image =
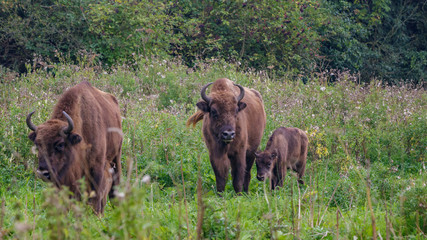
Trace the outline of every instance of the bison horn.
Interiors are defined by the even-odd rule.
[[[240,93],[238,97],[237,96],[237,101],[240,102],[243,98],[245,94],[245,90],[244,89],[241,85],[237,84],[235,84],[235,86],[239,87],[240,91]]]
[[[71,133],[72,129],[73,131],[74,125],[73,120],[71,118],[64,110],[63,113],[63,114],[66,118],[68,122],[68,126],[64,131],[65,134],[67,134]]]
[[[208,103],[212,102],[211,101],[211,97],[210,99],[206,94],[206,91],[207,87],[211,85],[212,83],[213,82],[209,83],[203,87],[201,91],[201,95],[202,99]]]
[[[31,118],[35,111],[32,112],[27,115],[26,121],[27,125],[32,131],[36,131],[37,128],[38,127],[31,122]]]

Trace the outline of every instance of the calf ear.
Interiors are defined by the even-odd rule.
[[[34,131],[32,132],[28,135],[28,136],[30,140],[34,142],[36,137],[36,133]]]
[[[240,111],[244,109],[245,107],[246,109],[247,104],[243,102],[239,102],[238,105],[238,111]]]
[[[72,133],[68,135],[68,141],[73,145],[77,144],[82,140],[81,136],[75,133]]]
[[[210,111],[208,103],[204,101],[201,101],[196,104],[196,105],[200,110],[204,112],[208,112]]]

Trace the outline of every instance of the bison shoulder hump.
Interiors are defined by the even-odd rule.
[[[110,94],[109,95],[111,99],[115,104],[119,105],[118,101],[116,97]]]
[[[261,102],[263,100],[261,95],[258,91],[254,89],[250,89],[257,97],[261,99]]]

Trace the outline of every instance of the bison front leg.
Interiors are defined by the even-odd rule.
[[[229,163],[228,159],[221,158],[219,159],[215,159],[211,156],[210,158],[212,167],[213,168],[216,179],[216,183],[217,191],[222,193],[225,189],[226,182],[228,178],[229,167]]]
[[[273,176],[270,177],[270,186],[273,191],[276,187],[278,183],[277,178],[277,177],[273,175]]]
[[[286,175],[287,171],[287,167],[286,166],[282,166],[277,169],[277,179],[276,177],[277,182],[276,186],[278,186],[283,187],[284,183],[284,179]]]
[[[231,163],[233,186],[236,193],[238,193],[242,192],[245,179],[246,171],[246,160],[244,156],[238,156],[233,159],[230,159]]]
[[[112,183],[108,184],[109,180],[111,182],[111,178],[112,177],[108,178],[108,174],[104,171],[104,167],[98,167],[100,168],[95,168],[91,169],[90,180],[91,190],[96,194],[89,199],[89,200],[96,214],[102,214],[104,210],[104,205],[105,207],[107,193],[106,186],[110,186],[111,188],[111,184]]]

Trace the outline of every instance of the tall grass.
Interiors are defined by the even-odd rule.
[[[389,239],[425,238],[427,230],[427,176],[426,172],[427,124],[427,95],[424,89],[405,86],[386,86],[374,81],[369,85],[357,85],[357,77],[345,72],[334,72],[335,83],[325,82],[331,73],[313,74],[307,83],[269,77],[265,72],[238,72],[235,66],[214,60],[207,64],[198,64],[196,69],[188,69],[175,60],[143,59],[135,66],[119,66],[107,72],[84,62],[78,66],[62,64],[54,65],[53,72],[37,71],[21,77],[1,79],[0,160],[0,237],[7,239],[105,239],[109,238],[120,239],[268,239],[364,239],[368,238]],[[27,136],[29,132],[25,124],[25,115],[34,110],[33,122],[39,124],[47,120],[54,104],[62,92],[82,80],[87,80],[100,89],[112,93],[119,99],[123,118],[123,179],[117,200],[108,202],[104,217],[96,217],[85,203],[69,199],[65,190],[59,192],[50,185],[35,178],[34,170],[38,164]],[[198,124],[195,129],[185,127],[185,120],[196,110],[195,105],[199,98],[199,91],[203,85],[220,77],[226,77],[242,85],[258,89],[263,96],[267,115],[267,125],[260,148],[264,148],[270,134],[279,126],[293,126],[307,131],[310,139],[308,162],[305,179],[306,185],[298,189],[295,176],[291,173],[286,177],[284,187],[273,192],[262,182],[252,179],[248,195],[236,196],[230,180],[222,197],[216,196],[215,179]]]

